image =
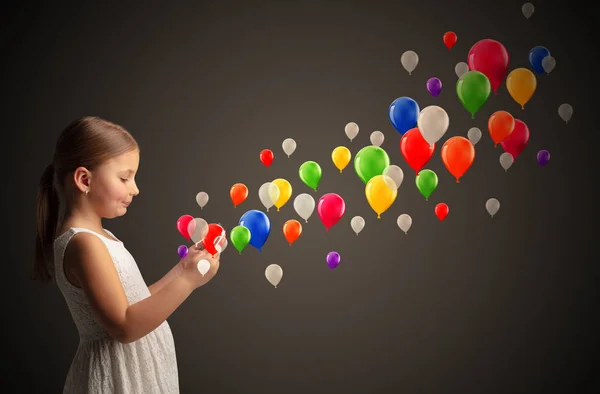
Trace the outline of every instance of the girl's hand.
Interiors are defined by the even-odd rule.
[[[191,286],[195,289],[209,282],[217,273],[219,266],[220,254],[218,253],[213,257],[210,253],[206,251],[200,243],[191,246],[188,250],[188,254],[179,262],[182,266],[184,276],[189,279]],[[198,269],[198,262],[203,259],[206,260],[210,263],[210,270],[203,276]]]

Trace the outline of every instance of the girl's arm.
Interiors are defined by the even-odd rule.
[[[152,295],[160,291],[163,287],[174,279],[182,274],[183,268],[181,262],[179,262],[165,275],[155,283],[151,284],[148,288],[151,294]]]

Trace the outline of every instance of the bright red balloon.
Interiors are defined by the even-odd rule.
[[[407,131],[402,137],[400,143],[400,150],[406,161],[418,176],[418,173],[425,165],[429,161],[433,154],[435,149],[435,143],[432,148],[429,143],[424,138],[422,134],[418,128],[414,128]]]
[[[435,207],[435,213],[439,220],[442,221],[446,218],[449,213],[449,208],[447,204],[443,203],[438,203]]]
[[[450,49],[456,44],[457,40],[457,36],[454,32],[450,31],[447,31],[443,36],[443,41],[447,48]]]
[[[529,141],[530,133],[527,125],[520,120],[516,119],[514,121],[514,128],[512,132],[502,141],[500,143],[504,150],[512,156],[514,161],[519,154],[523,151]]]
[[[441,155],[443,163],[451,174],[456,178],[456,182],[459,183],[459,180],[471,166],[475,158],[475,149],[472,143],[467,139],[461,136],[455,136],[448,139],[441,148]]]
[[[274,159],[274,155],[272,151],[268,149],[265,149],[260,152],[260,160],[266,167],[270,166]]]
[[[226,233],[223,227],[214,223],[208,224],[208,229],[207,233],[205,237],[202,241],[202,245],[204,246],[205,250],[209,252],[212,256],[216,255],[220,251],[216,249],[216,245],[221,244],[223,239],[226,238]]]
[[[236,207],[243,202],[247,198],[248,194],[248,190],[247,186],[241,183],[235,183],[230,189],[230,196],[235,208]]]
[[[490,82],[492,90],[497,94],[497,90],[503,81],[507,73],[509,65],[509,55],[503,44],[495,40],[489,39],[483,39],[473,45],[468,54],[468,62],[469,70],[473,70],[478,71],[487,76]]]
[[[346,208],[345,203],[342,197],[335,193],[329,193],[322,196],[319,200],[317,206],[317,210],[320,218],[322,222],[326,227],[326,231],[333,226],[341,219],[345,212]]]
[[[177,228],[180,234],[188,240],[191,240],[191,236],[188,232],[188,227],[190,222],[194,220],[193,216],[189,215],[182,215],[177,221]]]

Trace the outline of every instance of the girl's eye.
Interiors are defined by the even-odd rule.
[[[121,179],[123,182],[127,182],[128,180],[129,179],[125,179],[121,178]]]

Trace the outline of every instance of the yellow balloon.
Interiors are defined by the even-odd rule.
[[[290,198],[292,194],[292,187],[290,183],[286,180],[282,178],[279,178],[272,181],[278,188],[280,193],[278,198],[274,204],[277,208],[278,212],[282,206],[285,205]]]
[[[525,68],[516,68],[508,76],[506,82],[507,89],[514,100],[524,108],[524,105],[530,100],[536,89],[537,85],[537,80],[533,72]]]
[[[389,176],[383,175],[377,175],[369,180],[365,188],[365,192],[367,200],[372,208],[378,215],[377,217],[380,218],[381,213],[385,212],[392,204],[395,200],[398,192],[394,186],[394,181]]]
[[[342,171],[349,163],[351,159],[351,153],[349,149],[343,146],[337,146],[332,152],[332,158],[334,165],[340,170],[340,174]]]

